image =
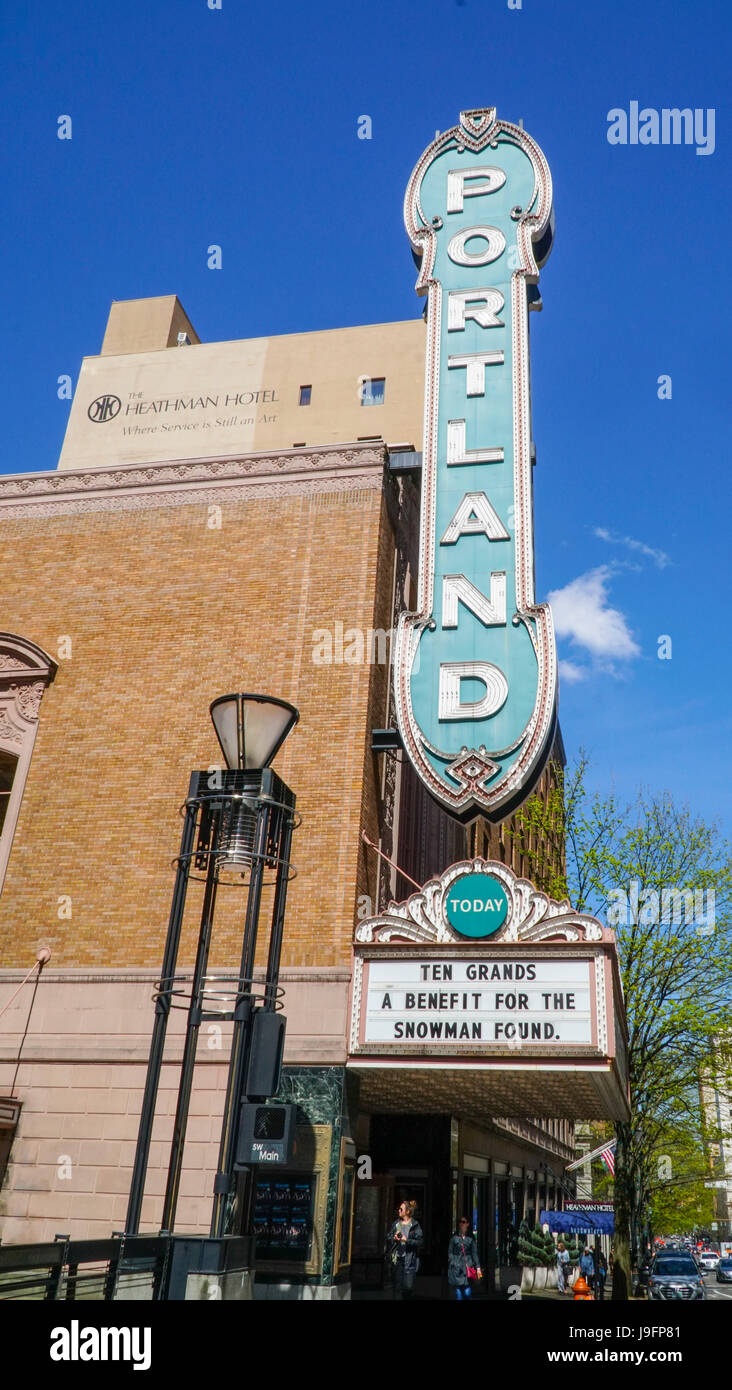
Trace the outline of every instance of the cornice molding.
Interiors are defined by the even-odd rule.
[[[0,476],[0,516],[52,515],[75,512],[197,503],[215,497],[227,500],[241,496],[278,496],[305,491],[345,491],[381,485],[384,463],[384,444],[348,442],[309,449],[295,449],[188,460]]]

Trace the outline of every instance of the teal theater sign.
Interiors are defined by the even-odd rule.
[[[548,758],[556,725],[556,653],[550,608],[535,602],[528,310],[541,307],[537,273],[550,252],[553,231],[551,175],[541,150],[521,127],[497,120],[494,108],[462,113],[460,125],[436,138],[414,169],[405,198],[405,224],[420,265],[416,291],[428,297],[421,529],[417,611],[400,617],[395,650],[395,701],[398,724],[409,758],[433,796],[458,817],[500,820],[529,793]]]
[[[459,935],[474,939],[490,937],[505,923],[508,912],[508,898],[504,886],[493,876],[480,872],[471,872],[460,876],[450,887],[445,898],[445,911],[448,922]]]

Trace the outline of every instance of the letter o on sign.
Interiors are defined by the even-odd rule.
[[[500,229],[492,226],[476,226],[465,230],[452,237],[447,247],[448,255],[452,261],[458,265],[480,267],[488,264],[498,259],[505,249],[506,241],[504,234]],[[486,244],[473,250],[469,250],[467,244],[473,239],[479,239]]]

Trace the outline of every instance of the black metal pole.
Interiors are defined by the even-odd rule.
[[[155,1014],[130,1192],[125,1229],[127,1235],[138,1235],[154,1117],[168,1020],[186,898],[190,861],[194,840],[198,808],[191,804],[198,793],[199,773],[195,772],[191,774],[173,896],[163,961],[160,989],[155,1004]]]
[[[247,904],[237,999],[235,1006],[230,1058],[221,1134],[217,1175],[215,1181],[210,1233],[213,1238],[225,1235],[227,1200],[234,1184],[233,1174],[238,1126],[238,1112],[250,1049],[253,975],[256,949],[257,929],[265,864],[265,855],[271,812],[270,806],[260,800]]]
[[[218,867],[214,851],[218,838],[218,816],[216,814],[211,836],[205,889],[196,959],[192,984],[180,1078],[179,1089],[161,1224],[161,1230],[168,1232],[173,1230],[177,1205],[189,1108],[203,1000],[204,980],[208,960],[216,895]]]
[[[294,797],[292,808],[284,813],[286,817],[280,843],[279,853],[281,858],[278,868],[273,905],[265,989],[264,1008],[273,1012],[277,1005],[277,989],[289,875],[289,866],[293,831]]]

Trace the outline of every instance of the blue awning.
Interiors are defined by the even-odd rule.
[[[614,1214],[610,1212],[541,1211],[539,1221],[540,1225],[548,1224],[550,1229],[554,1233],[565,1234],[605,1234],[612,1235],[614,1231]]]

